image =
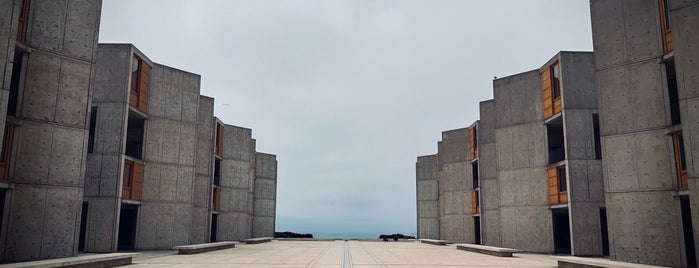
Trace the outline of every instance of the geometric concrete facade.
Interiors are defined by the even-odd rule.
[[[606,203],[609,220],[610,258],[614,260],[669,266],[696,266],[697,255],[694,243],[698,238],[699,210],[697,180],[699,149],[699,81],[699,53],[695,45],[699,42],[699,4],[695,1],[670,0],[666,1],[649,0],[639,1],[600,1],[592,0],[591,8],[597,89],[599,93],[599,108],[603,153]]]
[[[434,237],[446,240],[506,247],[532,252],[580,255],[602,255],[605,242],[603,226],[604,198],[602,186],[601,162],[596,150],[600,147],[596,142],[597,101],[594,81],[593,54],[588,52],[560,52],[539,69],[494,80],[493,85],[494,99],[480,103],[480,120],[466,128],[443,132],[437,156],[418,157],[417,170],[418,215],[418,237],[425,237],[430,232],[422,225],[434,219],[429,217],[437,213],[440,230]],[[438,190],[437,206],[429,206],[429,190],[435,184]],[[436,162],[437,170],[433,170],[430,162]]]
[[[91,68],[95,61],[101,6],[101,1],[39,1],[1,0],[0,8],[0,124],[4,126],[0,172],[0,262],[10,262],[75,256],[78,251],[84,172],[85,174],[90,100],[93,86],[91,79],[94,75]]]
[[[253,229],[252,237],[274,237],[276,215],[277,161],[275,155],[260,153],[256,153],[256,169],[254,181],[254,191]]]
[[[417,158],[416,168],[417,218],[417,233],[419,239],[439,239],[439,196],[437,175],[438,157],[437,155],[422,156]]]

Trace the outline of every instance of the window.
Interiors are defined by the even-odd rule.
[[[125,154],[131,157],[138,159],[142,159],[143,147],[143,142],[145,126],[145,119],[141,118],[136,113],[130,112],[128,117],[127,130],[126,143]]]
[[[125,159],[124,163],[122,187],[122,199],[141,201],[141,191],[143,179],[144,171],[144,165],[136,162]]]
[[[14,54],[10,85],[10,90],[8,99],[7,114],[11,116],[15,116],[18,108],[18,99],[20,88],[20,83],[22,75],[22,71],[24,60],[24,52],[17,48],[16,48]]]
[[[670,60],[665,63],[666,76],[666,80],[668,91],[669,103],[671,124],[672,126],[681,124],[681,120],[679,104],[679,100],[677,84],[674,60]]]
[[[560,112],[562,108],[561,95],[562,97],[561,74],[560,67],[558,62],[555,62],[541,74],[542,91],[544,114],[544,119],[548,119],[550,117]]]
[[[3,138],[2,151],[0,157],[0,181],[6,181],[8,180],[11,155],[13,143],[14,125],[8,121],[6,121],[5,125]]]
[[[214,180],[213,184],[216,186],[220,186],[221,172],[221,160],[217,158],[215,158],[214,163]]]
[[[548,164],[554,164],[559,162],[565,160],[565,140],[563,126],[563,121],[560,117],[546,124],[547,131],[548,155]]]
[[[595,155],[595,159],[599,160],[602,159],[601,140],[600,133],[599,118],[598,114],[592,114],[593,124],[593,130]]]
[[[678,189],[688,189],[687,173],[686,166],[685,153],[683,140],[683,136],[681,130],[672,134],[673,138],[674,151],[675,155],[675,161],[678,179]]]
[[[549,204],[553,205],[558,204],[563,204],[567,203],[568,199],[567,192],[566,169],[566,165],[559,165],[561,166],[552,167],[547,169],[548,182],[549,190]]]
[[[21,6],[18,21],[16,40],[21,43],[25,43],[26,41],[26,36],[28,25],[28,21],[30,6],[30,0],[23,0]]]
[[[220,203],[221,195],[221,189],[222,188],[215,186],[213,190],[212,210],[213,211],[218,212],[220,211],[220,207],[221,201]]]
[[[151,67],[147,63],[134,54],[131,64],[131,76],[130,87],[129,102],[130,106],[144,113],[148,114],[148,101],[150,77]]]
[[[476,159],[478,156],[478,147],[477,142],[478,144],[477,137],[477,127],[473,126],[475,127],[470,128],[469,131],[469,138],[470,158],[471,160]]]
[[[94,151],[94,147],[96,128],[97,108],[98,107],[94,106],[92,107],[91,108],[89,126],[89,130],[88,145],[87,152],[89,153],[93,153]]]
[[[658,0],[660,19],[661,32],[663,44],[663,51],[667,53],[673,50],[673,46],[671,25],[670,16],[668,7],[667,0]]]
[[[215,155],[222,157],[223,139],[223,125],[217,122],[216,125],[216,138],[215,151]]]
[[[477,189],[479,186],[479,172],[478,167],[479,169],[478,162],[479,161],[476,161],[472,163],[472,173],[473,189]]]

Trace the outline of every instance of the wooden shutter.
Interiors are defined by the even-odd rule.
[[[2,155],[0,155],[0,181],[7,181],[8,177],[9,170],[9,166],[11,158],[12,146],[13,142],[14,124],[6,121],[4,132],[2,148]]]
[[[676,170],[678,178],[678,189],[688,189],[688,177],[686,167],[686,163],[684,157],[684,151],[682,131],[677,132],[673,133],[673,141],[675,157]]]
[[[476,135],[475,131],[475,127],[469,129],[469,140],[470,158],[471,160],[475,159],[477,154],[476,141],[475,135]]]
[[[134,163],[132,167],[133,168],[132,173],[131,199],[132,200],[140,201],[142,198],[142,189],[144,173],[144,165],[139,163]]]
[[[216,125],[216,139],[215,150],[215,154],[222,157],[223,139],[223,125],[222,125],[218,123]]]
[[[472,213],[473,214],[478,214],[479,212],[479,204],[478,191],[472,191],[471,197]]]
[[[124,165],[122,177],[122,199],[131,199],[131,190],[132,180],[133,162],[129,160],[124,160]]]
[[[138,80],[139,78],[138,85],[138,109],[142,112],[148,114],[148,107],[149,89],[151,72],[151,68],[145,61],[141,60],[139,63],[139,73]]]
[[[668,52],[673,51],[673,47],[672,32],[671,27],[668,22],[669,22],[669,11],[667,5],[667,0],[658,0],[660,17],[662,38],[663,42],[663,46],[664,52]]]
[[[551,71],[548,67],[541,75],[542,93],[543,102],[544,120],[550,117],[554,114],[553,109],[553,97],[551,77],[552,76]]]
[[[21,43],[25,43],[26,41],[26,36],[28,25],[28,20],[30,5],[30,0],[23,0],[22,6],[18,20],[17,32],[16,36],[16,40]]]
[[[220,211],[220,207],[221,201],[220,203],[221,195],[221,188],[219,187],[214,187],[213,196],[213,201],[212,210],[217,212]]]
[[[558,189],[558,184],[557,171],[556,167],[555,167],[547,169],[548,184],[549,188],[548,192],[549,198],[549,204],[556,204],[560,203]]]

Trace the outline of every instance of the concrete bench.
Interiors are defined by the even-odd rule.
[[[173,247],[174,250],[178,250],[178,254],[194,254],[211,251],[219,250],[223,249],[234,248],[236,243],[231,241],[226,241],[222,242],[218,242],[208,243],[197,244],[178,246]]]
[[[458,244],[456,249],[462,250],[485,254],[502,257],[512,257],[514,253],[518,251],[510,248],[504,248],[488,246],[479,245],[471,244]]]
[[[593,258],[573,257],[557,257],[557,267],[574,268],[626,268],[637,267],[642,268],[661,267],[663,266],[655,266],[632,263],[619,262],[606,259]]]
[[[106,267],[113,267],[132,264],[133,256],[139,253],[109,253],[107,254],[93,254],[74,257],[52,259],[36,261],[13,263],[0,265],[1,268],[40,268],[63,267],[97,268]]]
[[[242,240],[247,244],[256,244],[268,242],[271,242],[273,238],[271,237],[260,237],[258,238],[253,238]]]
[[[447,241],[445,240],[427,239],[420,239],[421,243],[425,243],[435,245],[439,245],[443,246],[447,244]]]

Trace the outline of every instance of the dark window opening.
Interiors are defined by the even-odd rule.
[[[553,216],[554,241],[555,253],[558,254],[571,254],[570,224],[568,209],[562,209],[560,210],[552,210]]]
[[[566,171],[566,166],[564,165],[556,168],[558,183],[558,188],[559,192],[566,192],[567,190]]]
[[[559,162],[565,160],[565,149],[564,140],[563,123],[560,118],[553,121],[546,125],[547,127],[548,150],[549,162],[547,163],[551,164]]]
[[[552,91],[553,98],[554,100],[561,97],[561,93],[560,72],[560,66],[557,61],[556,63],[555,63],[551,66],[552,72],[552,85],[553,93]]]
[[[88,204],[87,202],[83,202],[82,207],[81,220],[80,225],[79,242],[78,251],[80,252],[84,252],[85,250],[86,229],[87,222]]]
[[[132,60],[131,73],[130,90],[135,93],[137,94],[139,90],[138,86],[139,82],[139,67],[141,62],[140,58],[134,55]]]
[[[595,151],[595,159],[602,159],[601,140],[600,133],[599,118],[598,114],[594,114],[592,115],[593,121],[593,131]]]
[[[124,163],[122,187],[130,190],[133,184],[133,162],[126,160]]]
[[[122,251],[133,251],[135,248],[135,240],[136,234],[137,218],[138,206],[136,205],[121,204],[121,211],[119,220],[118,241],[117,246],[117,250]]]
[[[143,139],[145,123],[145,119],[139,117],[132,112],[130,112],[128,118],[126,143],[125,154],[134,158],[138,159],[142,158]]]
[[[217,237],[218,215],[216,214],[212,214],[211,229],[210,238],[210,242],[215,242],[217,241]]]
[[[7,115],[16,116],[18,104],[19,89],[20,85],[21,74],[23,62],[24,53],[18,49],[15,49],[11,78],[10,89],[8,98]]]
[[[5,199],[6,193],[4,190],[0,190],[0,226],[2,226],[2,224],[4,221],[4,215]],[[2,229],[4,228],[0,228],[0,236],[2,236]]]
[[[479,187],[479,175],[478,170],[479,166],[477,161],[473,163],[472,164],[472,173],[473,189],[475,189]]]
[[[89,153],[93,153],[94,151],[94,147],[96,128],[97,106],[92,106],[94,107],[91,107],[90,115],[88,145],[87,152]]]
[[[697,262],[695,252],[695,244],[693,234],[694,234],[693,230],[691,212],[689,199],[685,198],[680,199],[681,210],[683,235],[684,239],[685,249],[685,254],[687,257],[687,267],[697,267]]]
[[[676,125],[681,124],[681,119],[679,103],[679,98],[677,84],[675,68],[674,62],[675,61],[671,60],[665,63],[667,83],[669,99],[670,110],[671,124],[672,126]]]
[[[481,239],[480,217],[474,217],[474,240],[475,244],[482,244]]]
[[[600,224],[602,240],[602,255],[605,256],[609,256],[609,239],[607,221],[607,217],[606,208],[601,208],[600,211]]]
[[[214,183],[212,183],[216,186],[220,186],[221,170],[221,160],[217,158],[215,159],[214,172]]]

